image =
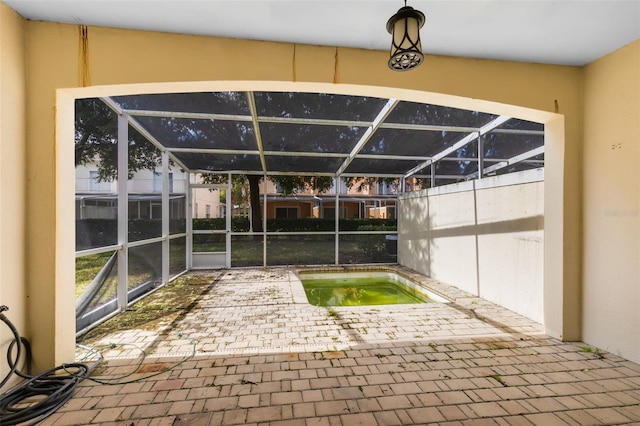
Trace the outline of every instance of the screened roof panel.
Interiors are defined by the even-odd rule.
[[[387,118],[386,122],[391,123],[450,126],[463,127],[472,127],[479,128],[498,117],[495,115],[479,112],[459,109],[436,105],[415,103],[402,101],[397,105]]]
[[[247,94],[244,92],[202,92],[200,93],[178,93],[119,96],[112,98],[118,102],[124,109],[133,110],[185,112],[198,113],[239,115],[249,115],[250,111],[248,105]]]
[[[460,175],[461,177],[478,171],[478,161],[443,161],[436,163],[436,175],[452,175],[450,176]]]
[[[161,117],[137,117],[138,122],[154,135],[163,145],[169,148],[193,148],[251,150],[257,149],[256,141],[253,127],[251,123],[234,121],[193,119],[187,118]]]
[[[544,124],[518,119],[511,119],[497,128],[499,129],[507,129],[522,130],[543,131],[544,129]]]
[[[260,123],[260,128],[263,146],[266,151],[282,151],[328,153],[349,153],[367,130],[363,127],[302,124]]]
[[[477,138],[471,142],[461,147],[452,153],[443,158],[449,159],[462,158],[478,158],[478,145]]]
[[[178,152],[173,155],[190,170],[203,170],[224,172],[229,171],[242,171],[261,172],[262,169],[259,155],[243,154],[219,154],[197,153],[190,153]]]
[[[377,98],[345,95],[290,92],[254,92],[258,117],[305,118],[356,121],[372,121],[388,100]]]
[[[439,186],[451,184],[459,182],[461,179],[442,178],[439,178],[435,179],[435,186]]]
[[[541,167],[539,164],[532,163],[526,162],[518,162],[520,163],[513,164],[503,168],[501,168],[494,173],[498,175],[510,173],[527,170],[535,169]]]
[[[418,160],[395,160],[385,159],[355,158],[349,165],[345,171],[347,173],[363,174],[365,176],[371,176],[389,174],[394,174],[401,175],[423,162]]]
[[[316,93],[280,92],[200,92],[122,96],[103,99],[116,112],[121,108],[132,118],[131,125],[167,150],[172,158],[191,171],[205,170],[223,172],[318,174],[333,175],[340,173],[365,176],[404,176],[415,172],[421,175],[430,175],[430,166],[414,169],[429,159],[434,159],[437,174],[444,176],[477,175],[478,140],[471,137],[484,126],[499,118],[497,115],[442,106],[372,97]],[[530,167],[543,167],[544,155],[542,150],[544,139],[542,124],[511,118],[495,129],[483,134],[485,169],[499,160],[509,160],[504,168],[516,170],[512,165],[524,162]],[[503,172],[497,165],[487,173]],[[79,147],[90,152],[91,146]],[[140,138],[131,132],[130,139]],[[92,99],[84,108],[90,108]]]
[[[484,150],[485,158],[510,158],[529,151],[544,145],[544,139],[542,135],[527,135],[513,134],[491,133],[484,138]]]
[[[432,156],[451,145],[462,136],[458,133],[439,131],[393,129],[383,128],[375,132],[360,153],[369,154]]]
[[[316,157],[272,156],[270,155],[265,157],[266,166],[268,170],[275,170],[292,172],[319,173],[326,173],[327,170],[336,171],[344,161],[344,158],[332,157]]]

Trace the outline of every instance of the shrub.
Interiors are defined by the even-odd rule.
[[[83,219],[76,221],[76,250],[80,250],[117,244],[117,219]],[[317,232],[326,231],[331,232],[335,230],[335,224],[334,219],[302,218],[298,219],[267,219],[267,230],[271,232]],[[397,221],[393,219],[339,219],[339,231],[395,231],[397,227]],[[134,219],[129,221],[129,241],[137,241],[160,236],[162,232],[162,223],[160,219]],[[226,218],[209,218],[207,219],[193,219],[192,225],[194,230],[224,230],[226,226]],[[364,250],[376,252],[384,245],[384,235],[370,235],[367,243],[363,237],[358,235],[357,240]],[[250,228],[249,218],[245,217],[233,217],[231,221],[231,232],[248,232]],[[186,232],[185,219],[177,219],[170,222],[170,230],[172,234]]]

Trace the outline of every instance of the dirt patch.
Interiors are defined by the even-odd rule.
[[[172,322],[192,308],[202,294],[208,291],[214,281],[219,275],[186,274],[162,287],[154,293],[144,298],[132,305],[124,312],[115,316],[94,328],[78,338],[78,343],[89,345],[113,333],[135,328],[139,329],[161,331],[170,326]]]

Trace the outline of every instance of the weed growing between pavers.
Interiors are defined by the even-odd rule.
[[[495,380],[503,386],[506,387],[508,386],[502,378],[501,375],[497,374],[492,374],[494,375],[487,376],[492,378]]]
[[[580,349],[581,352],[590,353],[594,354],[598,359],[604,359],[606,351],[603,351],[602,349],[595,347],[582,346]]]

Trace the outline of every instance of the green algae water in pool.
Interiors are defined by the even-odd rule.
[[[316,278],[302,279],[304,289],[310,304],[317,306],[361,306],[395,304],[406,304],[425,303],[424,298],[417,294],[410,293],[402,284],[384,277],[358,277],[356,278]]]

